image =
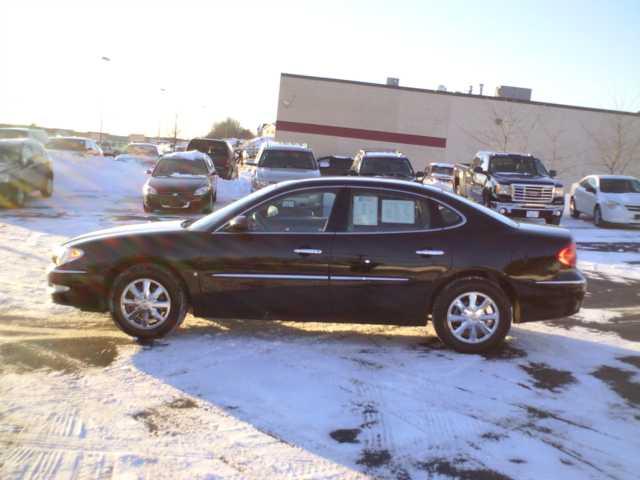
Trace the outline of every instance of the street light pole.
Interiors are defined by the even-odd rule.
[[[103,126],[104,94],[104,87],[101,93],[100,118],[99,144],[102,144],[103,136]],[[100,60],[106,63],[111,61],[110,57],[102,56]]]

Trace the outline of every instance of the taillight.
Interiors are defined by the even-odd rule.
[[[564,248],[560,250],[557,254],[557,260],[562,264],[573,269],[576,265],[577,258],[576,247],[576,243],[572,243]]]

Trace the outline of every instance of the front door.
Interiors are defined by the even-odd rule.
[[[449,271],[453,256],[452,248],[455,229],[446,228],[462,222],[462,217],[454,211],[439,203],[421,196],[383,189],[352,189],[349,195],[348,212],[343,232],[337,232],[333,247],[333,257],[331,269],[331,298],[336,310],[336,321],[365,323],[422,324],[426,322],[425,309],[435,282]]]
[[[211,242],[202,258],[200,275],[202,292],[199,304],[199,315],[217,318],[239,318],[305,320],[320,320],[330,316],[332,312],[329,300],[329,266],[334,233],[327,230],[337,193],[335,188],[316,188],[290,192],[265,202],[245,214],[249,221],[249,229],[245,232],[232,232],[228,226],[212,234]]]

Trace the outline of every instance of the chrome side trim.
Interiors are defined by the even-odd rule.
[[[294,249],[293,252],[297,254],[304,255],[318,255],[322,254],[322,250],[318,249],[312,249],[300,248],[298,249]]]
[[[54,269],[50,272],[53,273],[72,274],[87,274],[88,272],[84,270],[62,270]]]
[[[296,280],[329,280],[329,275],[301,275],[279,274],[232,274],[234,273],[226,274],[221,274],[215,273],[210,276],[217,278],[233,278],[260,279],[273,279]]]
[[[330,280],[343,281],[360,281],[387,282],[408,282],[409,280],[408,278],[398,277],[387,277],[365,276],[343,276],[339,275],[337,276],[330,276]]]
[[[536,281],[536,284],[551,285],[574,285],[587,284],[586,280],[568,280],[566,281],[558,280],[556,281]]]
[[[440,256],[444,255],[445,252],[441,250],[420,250],[416,251],[416,254],[422,256]]]

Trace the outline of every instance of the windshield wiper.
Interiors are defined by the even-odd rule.
[[[190,225],[196,221],[196,219],[194,218],[190,218],[182,221],[180,224],[182,228],[186,228]]]

